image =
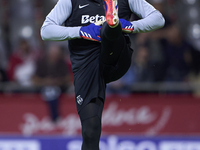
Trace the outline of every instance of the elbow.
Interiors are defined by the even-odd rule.
[[[40,35],[42,39],[42,40],[46,40],[45,35],[44,27],[41,27],[40,31]]]
[[[161,15],[160,28],[164,27],[165,23],[165,20],[163,16]]]
[[[50,40],[50,38],[48,32],[48,28],[45,28],[48,26],[42,26],[40,30],[40,35],[43,41],[44,40],[45,41]]]
[[[158,11],[157,10],[158,20],[157,19],[158,24],[159,28],[160,28],[164,27],[165,23],[165,20],[162,14]]]

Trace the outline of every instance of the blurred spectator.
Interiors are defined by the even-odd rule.
[[[1,68],[5,69],[7,65],[7,57],[5,49],[2,42],[1,41],[0,39],[0,68]]]
[[[165,20],[165,24],[164,28],[161,29],[154,32],[141,35],[138,36],[137,42],[141,44],[147,44],[150,50],[150,55],[151,63],[155,66],[152,68],[154,75],[154,81],[158,82],[169,81],[181,82],[187,80],[192,67],[192,63],[193,59],[191,53],[193,50],[192,46],[186,41],[184,36],[185,34],[185,30],[182,30],[184,26],[181,26],[177,23],[180,21],[179,10],[178,2],[173,0],[171,1],[155,0],[151,0],[151,1],[158,10],[161,11],[164,16]],[[174,8],[177,7],[177,9]]]
[[[7,77],[5,69],[6,65],[6,55],[1,42],[0,40],[0,82],[6,82],[7,81]]]
[[[8,81],[7,77],[6,72],[3,68],[0,67],[0,82],[7,82]]]
[[[191,52],[193,49],[191,45],[187,43],[182,34],[181,31],[180,27],[175,23],[173,23],[163,29],[157,31],[152,33],[146,34],[145,35],[145,36],[140,35],[140,38],[137,40],[141,43],[146,43],[149,45],[151,52],[151,63],[156,67],[152,68],[154,73],[154,81],[172,81],[179,82],[187,80],[187,79],[192,67],[192,59]]]
[[[148,34],[150,40],[151,38],[151,43],[153,43],[153,41],[157,41],[157,44],[161,53],[162,61],[161,67],[160,67],[162,72],[161,72],[157,74],[161,75],[160,79],[163,79],[159,81],[174,81],[179,82],[187,80],[187,79],[192,67],[192,57],[191,52],[193,51],[193,47],[186,41],[181,30],[180,26],[176,23],[173,23],[163,29],[158,31],[159,32],[154,32],[154,34]]]
[[[52,121],[56,122],[59,119],[58,102],[62,91],[66,90],[66,87],[71,84],[69,69],[68,68],[65,60],[63,59],[65,58],[64,53],[60,47],[55,45],[51,45],[47,52],[46,56],[38,61],[37,65],[36,66],[36,71],[34,76],[33,79],[35,85],[43,87],[42,91],[42,95],[45,101],[47,101],[49,105],[51,117]]]
[[[154,80],[153,75],[151,68],[150,55],[150,51],[148,47],[143,45],[139,45],[135,52],[135,56],[133,60],[133,72],[134,70],[133,74],[135,77],[134,81],[133,82],[133,83],[140,82],[152,82]]]
[[[21,85],[25,86],[29,86],[32,85],[32,80],[31,80],[35,70],[35,62],[39,56],[39,55],[38,51],[32,49],[27,40],[23,39],[20,39],[18,48],[16,50],[10,57],[8,64],[8,76],[10,81],[15,81]]]
[[[187,79],[190,72],[191,65],[192,61],[191,54],[191,47],[184,39],[181,33],[180,29],[178,25],[174,25],[169,28],[170,32],[166,33],[166,39],[163,43],[163,50],[164,48],[166,58],[167,66],[165,81],[184,81]]]
[[[169,5],[170,2],[169,1],[157,0],[150,0],[150,1],[154,6],[157,9],[162,13],[165,19],[165,26],[161,29],[157,30],[153,32],[141,34],[138,34],[137,39],[137,44],[140,45],[145,45],[148,47],[149,53],[149,59],[152,65],[151,70],[153,72],[154,82],[163,82],[165,79],[167,68],[167,63],[166,59],[165,48],[163,45],[163,41],[166,41],[167,38],[166,37],[167,33],[171,33],[170,29],[171,25],[172,27],[177,18],[176,14],[172,13],[171,9],[172,9]]]

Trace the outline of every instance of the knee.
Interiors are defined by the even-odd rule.
[[[99,138],[101,133],[101,125],[100,121],[95,120],[97,121],[92,121],[89,123],[88,123],[86,127],[84,127],[82,132],[84,140],[85,139],[90,140],[94,141],[94,140]],[[96,117],[98,118],[97,115]]]
[[[83,132],[83,138],[89,140],[93,140],[97,137],[98,137],[99,134],[96,132],[98,131],[90,128],[87,129],[86,128]]]

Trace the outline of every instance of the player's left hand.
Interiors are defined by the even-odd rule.
[[[93,23],[91,24],[90,25],[81,27],[79,33],[80,37],[82,37],[84,39],[95,41],[101,42],[100,33],[101,26],[97,25],[96,25]]]
[[[134,25],[130,22],[124,19],[119,19],[122,26],[122,31],[126,33],[132,33],[134,29]]]

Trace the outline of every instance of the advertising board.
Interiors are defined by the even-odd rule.
[[[119,136],[114,135],[110,136],[103,136],[101,139],[100,146],[100,150],[200,150],[200,137],[193,138],[179,137],[146,137],[142,136],[138,137],[130,136]],[[82,145],[81,137],[64,137],[60,136],[44,137],[31,137],[27,138],[23,137],[5,137],[1,136],[0,139],[0,150],[81,150],[81,143]]]
[[[148,136],[157,135],[200,135],[200,99],[189,95],[166,95],[162,96],[156,95],[132,95],[127,97],[117,96],[108,97],[107,96],[103,113],[102,124],[102,135],[123,134],[132,136],[133,135],[144,135]],[[61,118],[57,123],[53,123],[50,119],[47,103],[43,100],[39,94],[15,94],[13,95],[0,95],[0,134],[7,134],[12,133],[24,135],[55,135],[59,134],[66,135],[81,135],[81,127],[78,115],[76,111],[75,101],[73,96],[62,95],[59,104],[59,109]]]

